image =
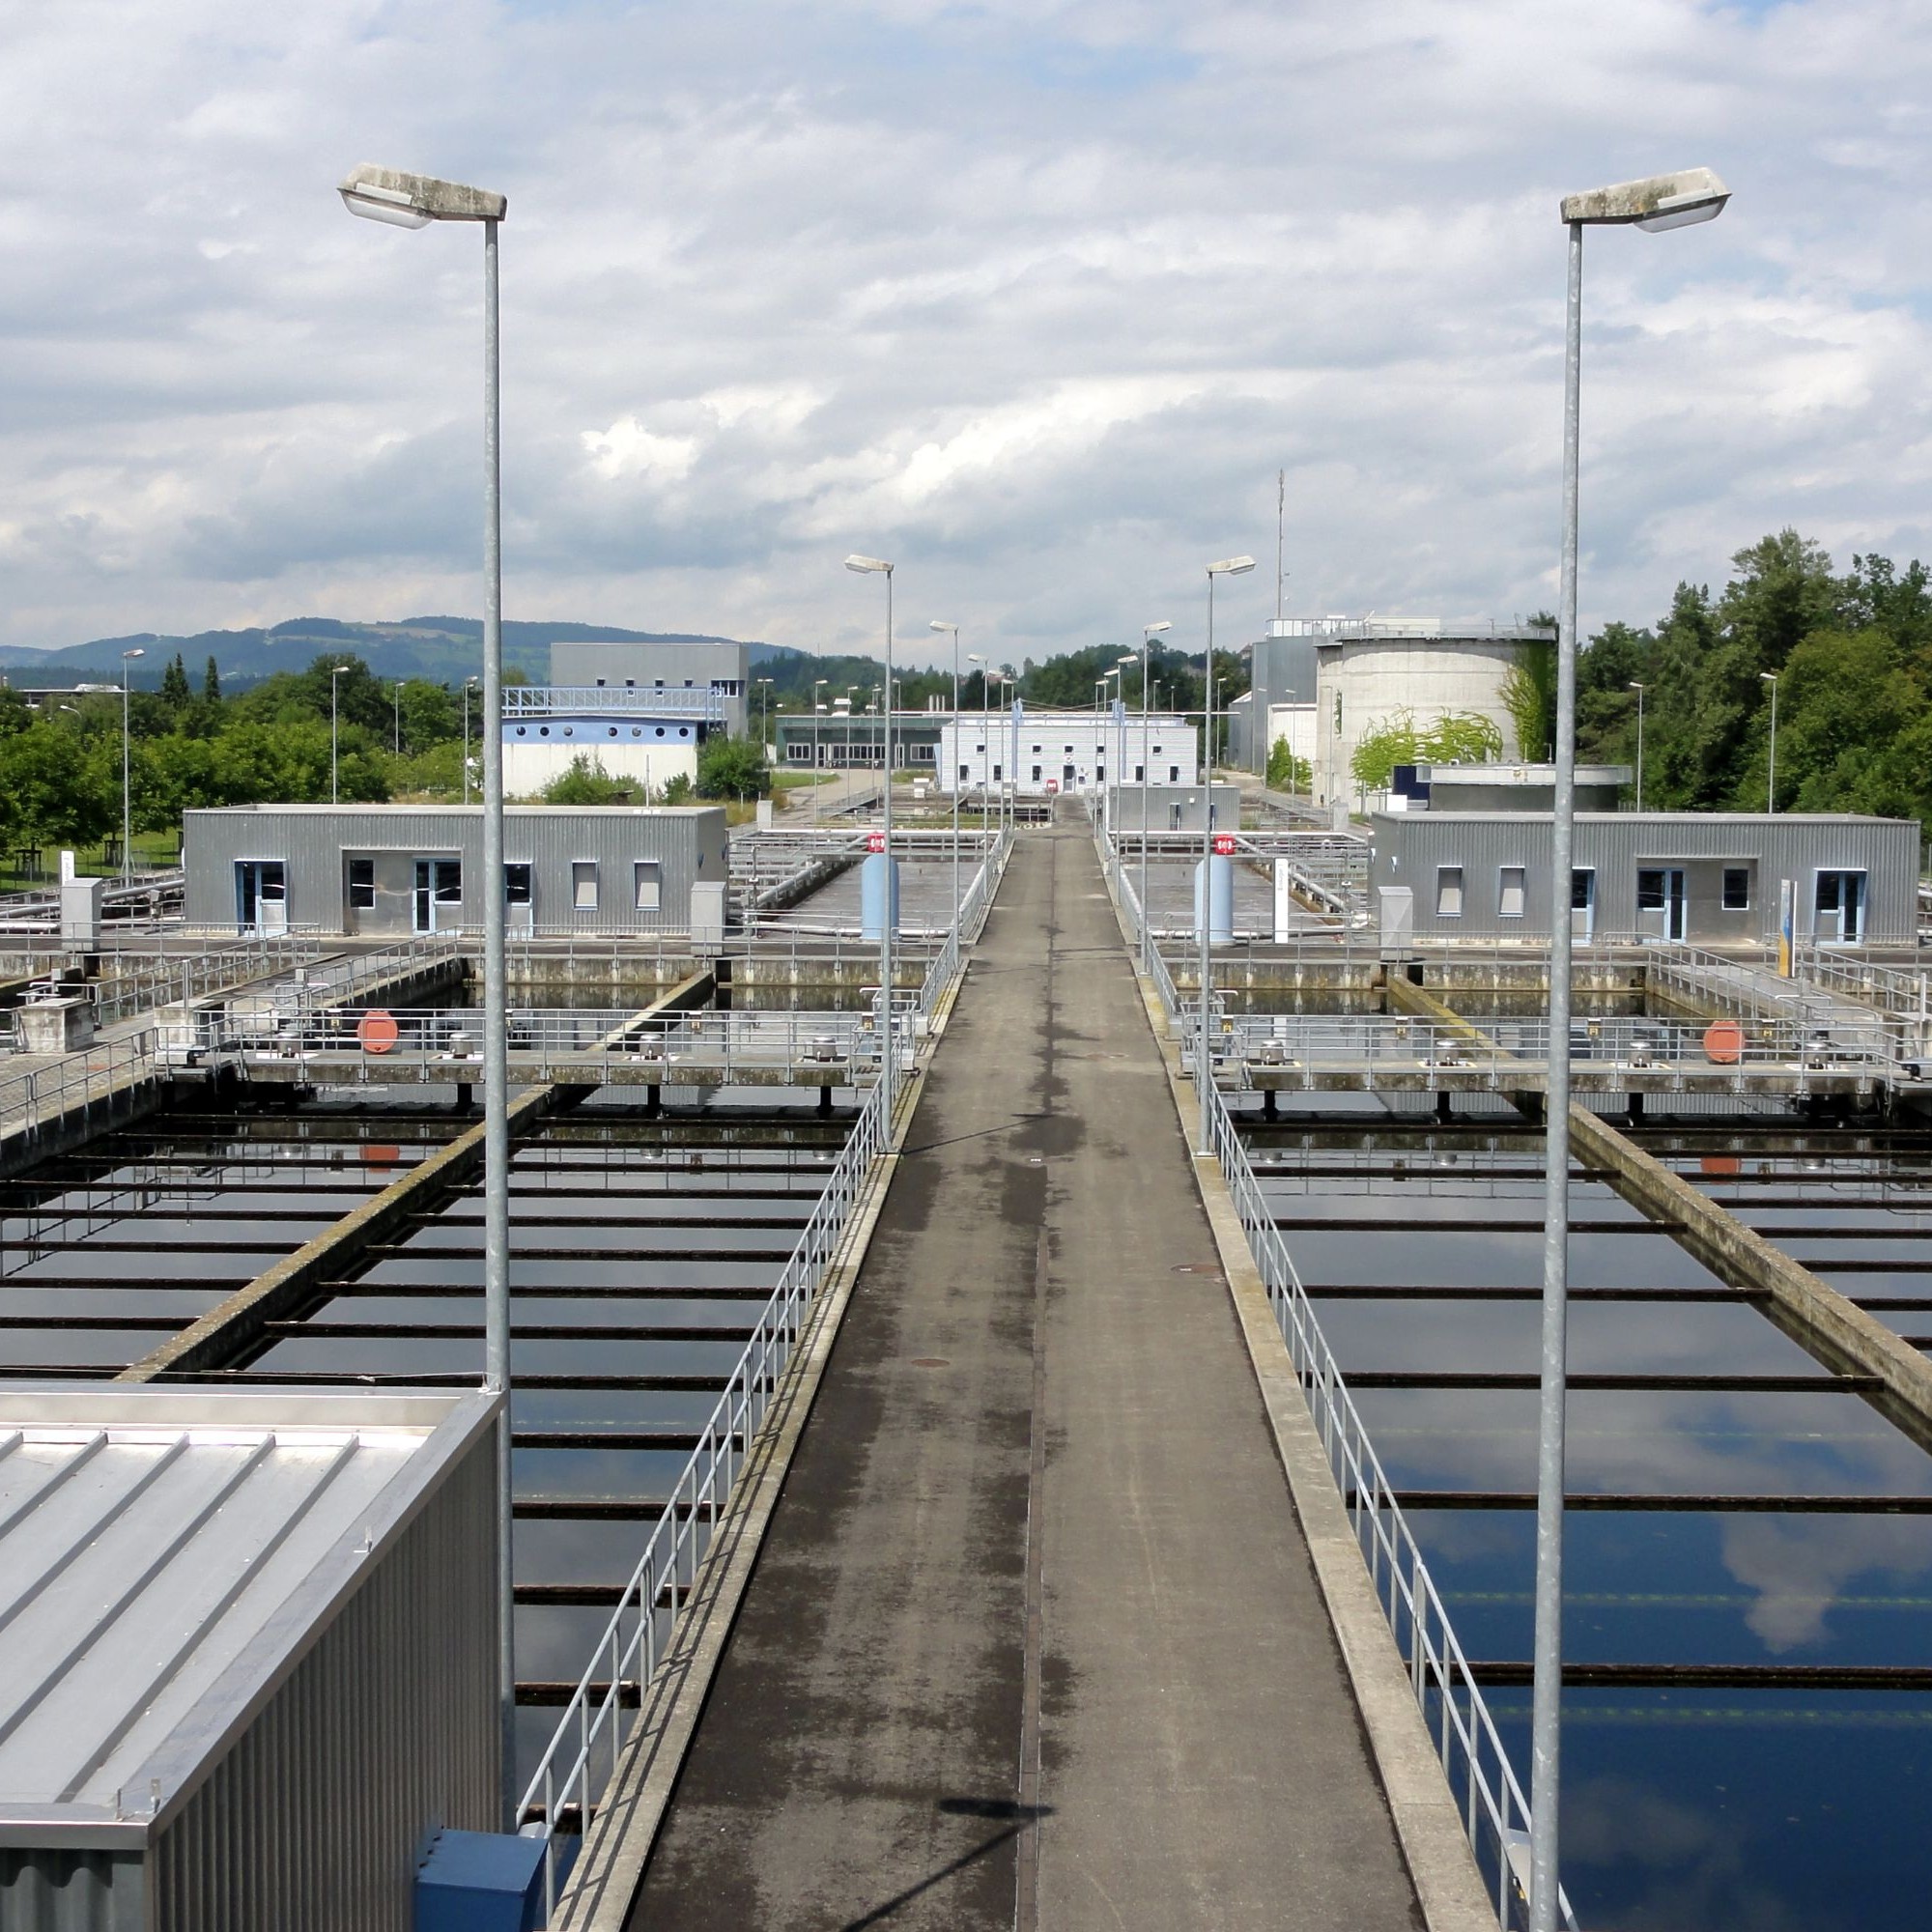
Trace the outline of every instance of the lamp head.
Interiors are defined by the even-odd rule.
[[[951,622],[944,620],[929,620],[929,627],[933,632],[956,634],[960,627],[956,622]]]
[[[1759,672],[1760,680],[1775,685],[1778,680],[1778,673],[1771,672]]]
[[[1172,629],[1172,622],[1165,620],[1144,625],[1144,635],[1151,639],[1154,636],[1168,632]]]
[[[503,218],[508,203],[503,195],[428,176],[363,163],[352,169],[337,189],[350,212],[361,217],[403,228],[420,228],[435,220],[495,221]]]
[[[1592,225],[1634,225],[1652,234],[1714,219],[1727,202],[1730,192],[1717,173],[1707,168],[1692,168],[1618,184],[1563,197],[1559,208],[1563,222]]]
[[[1210,563],[1206,567],[1209,576],[1247,574],[1256,568],[1255,560],[1252,556],[1242,555]]]
[[[845,568],[856,573],[884,573],[890,575],[895,567],[891,561],[855,554],[844,559]]]
[[[122,657],[126,660],[143,657],[146,653],[144,647],[134,647],[121,652]]]

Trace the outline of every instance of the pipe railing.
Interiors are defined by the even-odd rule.
[[[47,1065],[0,1078],[0,1137],[37,1139],[47,1128],[80,1110],[85,1118],[91,1117],[97,1103],[108,1103],[121,1093],[157,1072],[156,1031],[148,1028],[133,1036],[71,1053]]]
[[[1199,1099],[1208,1113],[1210,1150],[1217,1158],[1378,1597],[1442,1767],[1503,1932],[1527,1923],[1522,1883],[1529,1823],[1528,1805],[1467,1658],[1331,1350],[1222,1096],[1212,1086]],[[1577,1919],[1559,1890],[1561,1922],[1574,1931]]]

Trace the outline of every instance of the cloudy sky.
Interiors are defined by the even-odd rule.
[[[1264,561],[1220,606],[1237,631],[1274,614],[1276,469],[1287,469],[1288,611],[1521,613],[1553,603],[1561,392],[1562,191],[1675,166],[1714,165],[1737,196],[1717,224],[1662,237],[1600,231],[1586,261],[1585,617],[1657,615],[1679,577],[1719,578],[1732,550],[1790,522],[1833,550],[1927,554],[1932,9],[1896,0],[1723,6],[1689,0],[0,0],[0,642],[66,643],[107,633],[478,610],[480,245],[472,229],[396,232],[347,218],[332,185],[362,158],[446,175],[508,193],[503,247],[507,613],[850,647],[877,637],[879,586],[838,567],[853,548],[896,558],[900,633],[921,651],[938,615],[1009,660],[1137,634],[1158,616],[1198,637],[1206,560],[1246,549]]]

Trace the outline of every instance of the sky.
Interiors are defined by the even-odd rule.
[[[1565,192],[1681,166],[1716,167],[1736,197],[1717,223],[1661,236],[1594,230],[1585,254],[1581,604],[1585,624],[1659,617],[1679,579],[1721,583],[1731,553],[1786,524],[1850,554],[1930,555],[1932,8],[1885,0],[1728,6],[1674,0],[1353,0],[1350,4],[859,0],[329,0],[300,8],[240,0],[0,0],[0,643],[61,644],[120,633],[481,611],[481,243],[473,227],[397,231],[348,218],[333,185],[362,159],[446,176],[508,194],[501,244],[505,614],[876,651],[884,586],[840,568],[851,550],[894,558],[901,656],[936,659],[935,616],[1001,662],[1138,637],[1159,618],[1199,648],[1208,561],[1247,551],[1262,567],[1217,592],[1217,635],[1254,635],[1276,611],[1277,471],[1286,471],[1286,611],[1512,617],[1553,607],[1559,536]]]

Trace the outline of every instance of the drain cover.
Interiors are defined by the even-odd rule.
[[[1222,1270],[1216,1266],[1205,1264],[1186,1264],[1175,1266],[1172,1271],[1179,1275],[1200,1276],[1217,1279],[1223,1278]]]
[[[912,1366],[927,1369],[943,1368],[951,1365],[949,1358],[937,1357],[920,1357],[912,1359]]]

